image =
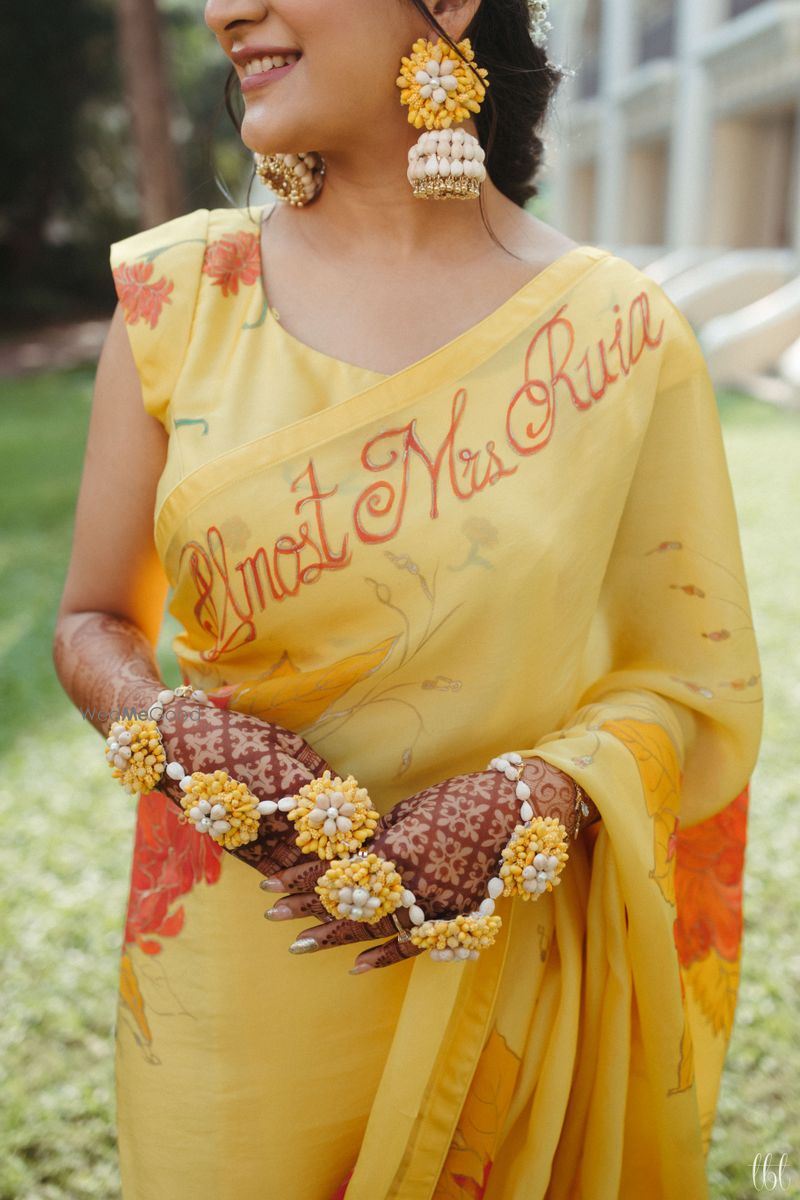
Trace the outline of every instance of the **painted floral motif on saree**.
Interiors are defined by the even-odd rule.
[[[210,885],[219,879],[223,849],[209,838],[198,837],[191,824],[180,823],[178,809],[159,791],[141,795],[138,808],[131,879],[121,960],[119,984],[121,998],[133,1018],[138,1039],[145,1049],[151,1061],[158,1061],[152,1053],[152,1034],[146,1012],[146,1007],[128,947],[134,944],[144,955],[155,956],[161,954],[163,938],[177,936],[183,927],[185,914],[182,906],[172,907],[201,880]]]
[[[155,330],[165,304],[173,304],[170,295],[174,289],[174,282],[165,276],[153,280],[154,264],[150,261],[139,261],[129,264],[123,261],[112,271],[116,293],[123,310],[124,319],[127,324],[135,324],[140,320]]]
[[[240,283],[246,287],[257,282],[260,277],[260,252],[258,235],[242,231],[228,234],[208,244],[203,261],[202,272],[210,277],[213,285],[219,286],[222,296],[237,295]]]
[[[503,1036],[493,1027],[480,1058],[441,1174],[432,1200],[482,1200],[488,1183],[499,1140],[512,1099],[520,1065],[520,1058],[512,1052]]]
[[[642,721],[622,720],[605,722],[602,727],[623,742],[635,758],[654,825],[654,864],[649,875],[658,885],[666,901],[676,909],[673,931],[679,960],[682,998],[688,985],[714,1033],[730,1039],[737,996],[742,933],[742,888],[749,787],[717,814],[682,831],[679,819],[680,773],[671,740],[662,726]],[[690,1031],[685,1023],[681,1046],[678,1091],[690,1086],[693,1078]]]
[[[729,805],[709,819],[679,832],[675,839],[677,855],[676,890],[678,915],[675,924],[675,941],[683,971],[714,1031],[729,1039],[732,1032],[739,978],[743,921],[743,883],[749,799],[749,784]]]

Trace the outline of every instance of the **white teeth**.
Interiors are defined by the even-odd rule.
[[[289,53],[291,54],[269,56],[259,59],[252,59],[245,64],[244,70],[245,76],[266,72],[274,68],[292,64],[298,60],[300,55],[296,53]]]

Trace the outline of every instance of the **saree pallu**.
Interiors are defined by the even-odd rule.
[[[140,798],[116,1019],[119,1157],[125,1200],[265,1200],[476,1200],[698,1200],[707,1195],[705,1164],[738,991],[749,782],[762,734],[760,665],[714,391],[692,327],[657,284],[627,261],[591,245],[571,249],[470,330],[400,372],[386,377],[306,346],[284,329],[267,300],[257,225],[246,210],[201,209],[112,245],[111,262],[147,409],[170,434],[153,527],[180,631],[172,642],[183,680],[209,690],[216,702],[301,732],[343,775],[352,771],[380,810],[454,774],[484,770],[493,755],[511,749],[547,760],[581,782],[603,818],[577,839],[559,888],[534,902],[500,899],[500,939],[476,961],[440,964],[423,955],[355,978],[346,971],[364,943],[295,959],[285,949],[304,926],[270,927],[256,872],[186,826],[159,792]],[[443,879],[459,877],[456,831],[433,848]]]

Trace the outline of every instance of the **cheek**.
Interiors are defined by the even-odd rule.
[[[299,46],[308,57],[309,83],[316,93],[323,88],[330,102],[349,107],[352,103],[369,104],[371,99],[393,99],[402,55],[409,53],[413,41],[419,34],[413,8],[403,0],[274,0],[272,10],[293,32]]]

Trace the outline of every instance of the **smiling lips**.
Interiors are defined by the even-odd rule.
[[[241,81],[241,90],[246,91],[263,84],[283,77],[292,69],[301,56],[297,53],[288,53],[251,59],[244,65],[244,77]]]

